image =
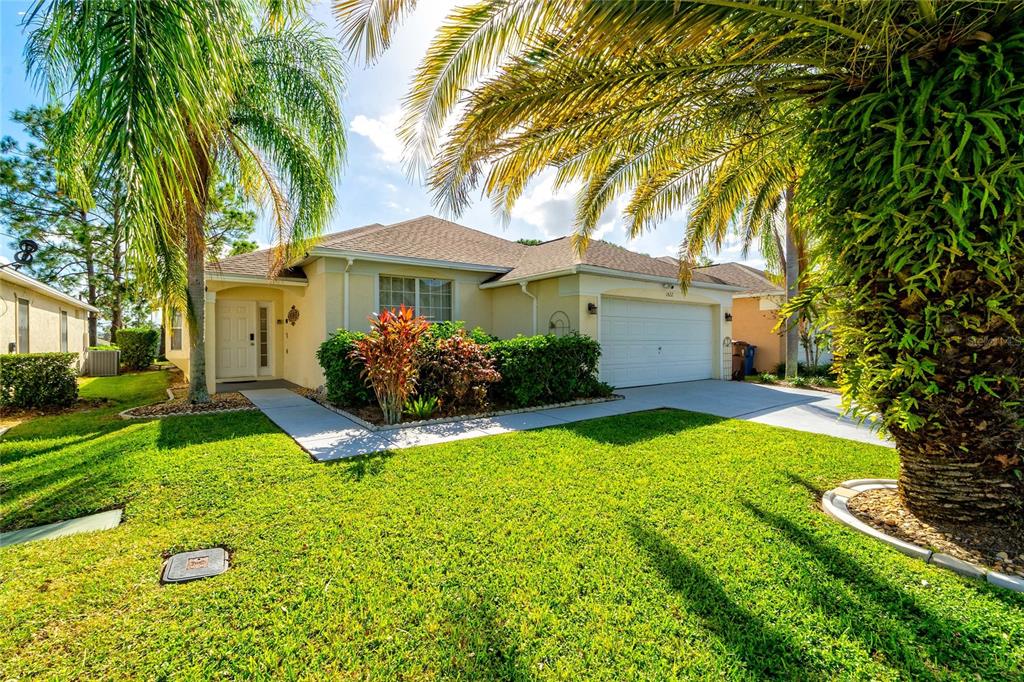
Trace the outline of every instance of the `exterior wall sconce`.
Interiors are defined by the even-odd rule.
[[[299,312],[293,304],[287,314],[286,318],[287,322],[294,326],[299,318]]]
[[[724,317],[725,321],[730,322],[733,320],[733,316],[731,312],[725,312]]]
[[[592,315],[596,315],[598,311],[598,307],[596,303],[591,302],[587,304],[587,309],[588,313]]]

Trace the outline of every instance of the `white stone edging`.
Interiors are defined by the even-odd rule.
[[[361,418],[352,413],[301,393],[295,392],[299,395],[311,401],[356,423],[372,432],[389,431],[467,421],[478,419],[541,411],[560,408],[611,402],[624,399],[625,396],[614,394],[610,397],[583,399],[539,406],[487,412],[416,421],[390,425],[376,425]]]
[[[208,410],[195,412],[191,411],[179,411],[161,414],[139,415],[127,414],[132,410],[142,406],[136,406],[122,411],[118,413],[119,417],[125,420],[146,419],[161,419],[166,417],[191,416],[211,415],[236,412],[253,411],[259,410],[258,406],[252,405],[251,406],[228,408],[224,408],[213,410]]]
[[[938,553],[920,546],[891,536],[861,521],[849,510],[848,500],[860,493],[876,489],[896,489],[898,483],[892,479],[855,479],[844,482],[838,487],[824,493],[821,504],[826,513],[842,523],[880,541],[909,556],[921,559],[929,564],[955,572],[963,576],[987,581],[990,584],[1017,592],[1024,592],[1024,579],[987,569],[972,563],[964,561],[943,553]]]

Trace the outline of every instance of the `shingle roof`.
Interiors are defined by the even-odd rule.
[[[234,275],[260,277],[266,277],[273,264],[273,249],[262,249],[253,252],[225,258],[219,261],[215,261],[207,264],[207,271],[209,275]],[[282,278],[305,279],[305,275],[301,268],[296,266],[285,270],[278,276]]]
[[[583,256],[578,255],[570,237],[562,237],[536,246],[528,247],[514,269],[492,281],[515,281],[550,272],[566,271],[580,265],[584,265],[629,273],[671,278],[677,278],[679,273],[677,261],[668,261],[631,251],[623,247],[601,240],[592,241]],[[706,273],[694,272],[693,281],[716,284],[726,283]]]
[[[770,280],[765,272],[740,263],[731,262],[699,268],[695,271],[712,276],[731,285],[742,287],[743,293],[784,292],[782,288]]]
[[[678,275],[677,261],[669,258],[654,258],[605,241],[592,241],[583,257],[577,254],[569,236],[531,247],[432,216],[421,217],[389,225],[373,224],[324,236],[316,246],[339,251],[501,268],[504,272],[494,277],[491,281],[505,282],[574,269],[579,264],[636,274],[672,278]],[[227,258],[210,265],[211,273],[265,277],[272,262],[272,250],[265,250]],[[716,284],[729,284],[715,274],[702,269],[694,273],[693,281]],[[281,276],[304,277],[300,269],[295,268]]]

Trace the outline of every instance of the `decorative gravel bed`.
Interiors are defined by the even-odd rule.
[[[187,389],[172,390],[175,397],[164,402],[132,408],[121,413],[122,417],[127,419],[156,417],[251,410],[258,409],[246,398],[240,393],[235,392],[213,394],[209,403],[191,404],[187,398]]]
[[[943,553],[968,562],[981,565],[1002,573],[1024,577],[1024,528],[1001,525],[984,526],[953,524],[931,525],[920,520],[902,505],[896,490],[884,488],[862,492],[850,498],[847,507],[858,519],[882,532],[902,540]]]
[[[371,431],[390,430],[409,427],[448,423],[480,418],[499,416],[552,409],[556,408],[607,402],[624,399],[620,394],[607,397],[582,399],[560,403],[523,408],[512,408],[492,405],[490,410],[476,413],[454,415],[424,420],[416,420],[404,414],[400,423],[391,425],[384,423],[383,414],[377,405],[344,409],[331,404],[322,392],[304,387],[296,387],[292,390],[324,407],[356,422]]]

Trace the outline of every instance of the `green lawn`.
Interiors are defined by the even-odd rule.
[[[163,373],[92,380],[82,393],[114,396],[122,403],[90,414],[42,419],[20,426],[0,442],[3,526],[7,530],[125,504],[125,523],[116,530],[0,549],[0,658],[3,678],[171,678],[244,677],[388,679],[661,679],[673,677],[835,679],[1021,679],[1024,675],[1024,597],[965,580],[887,550],[816,512],[814,492],[851,477],[895,474],[896,456],[885,448],[678,411],[661,411],[427,447],[328,465],[315,463],[259,413],[128,422],[116,419],[118,409],[163,396]],[[163,554],[221,544],[233,552],[230,572],[206,581],[162,587],[157,582]]]

